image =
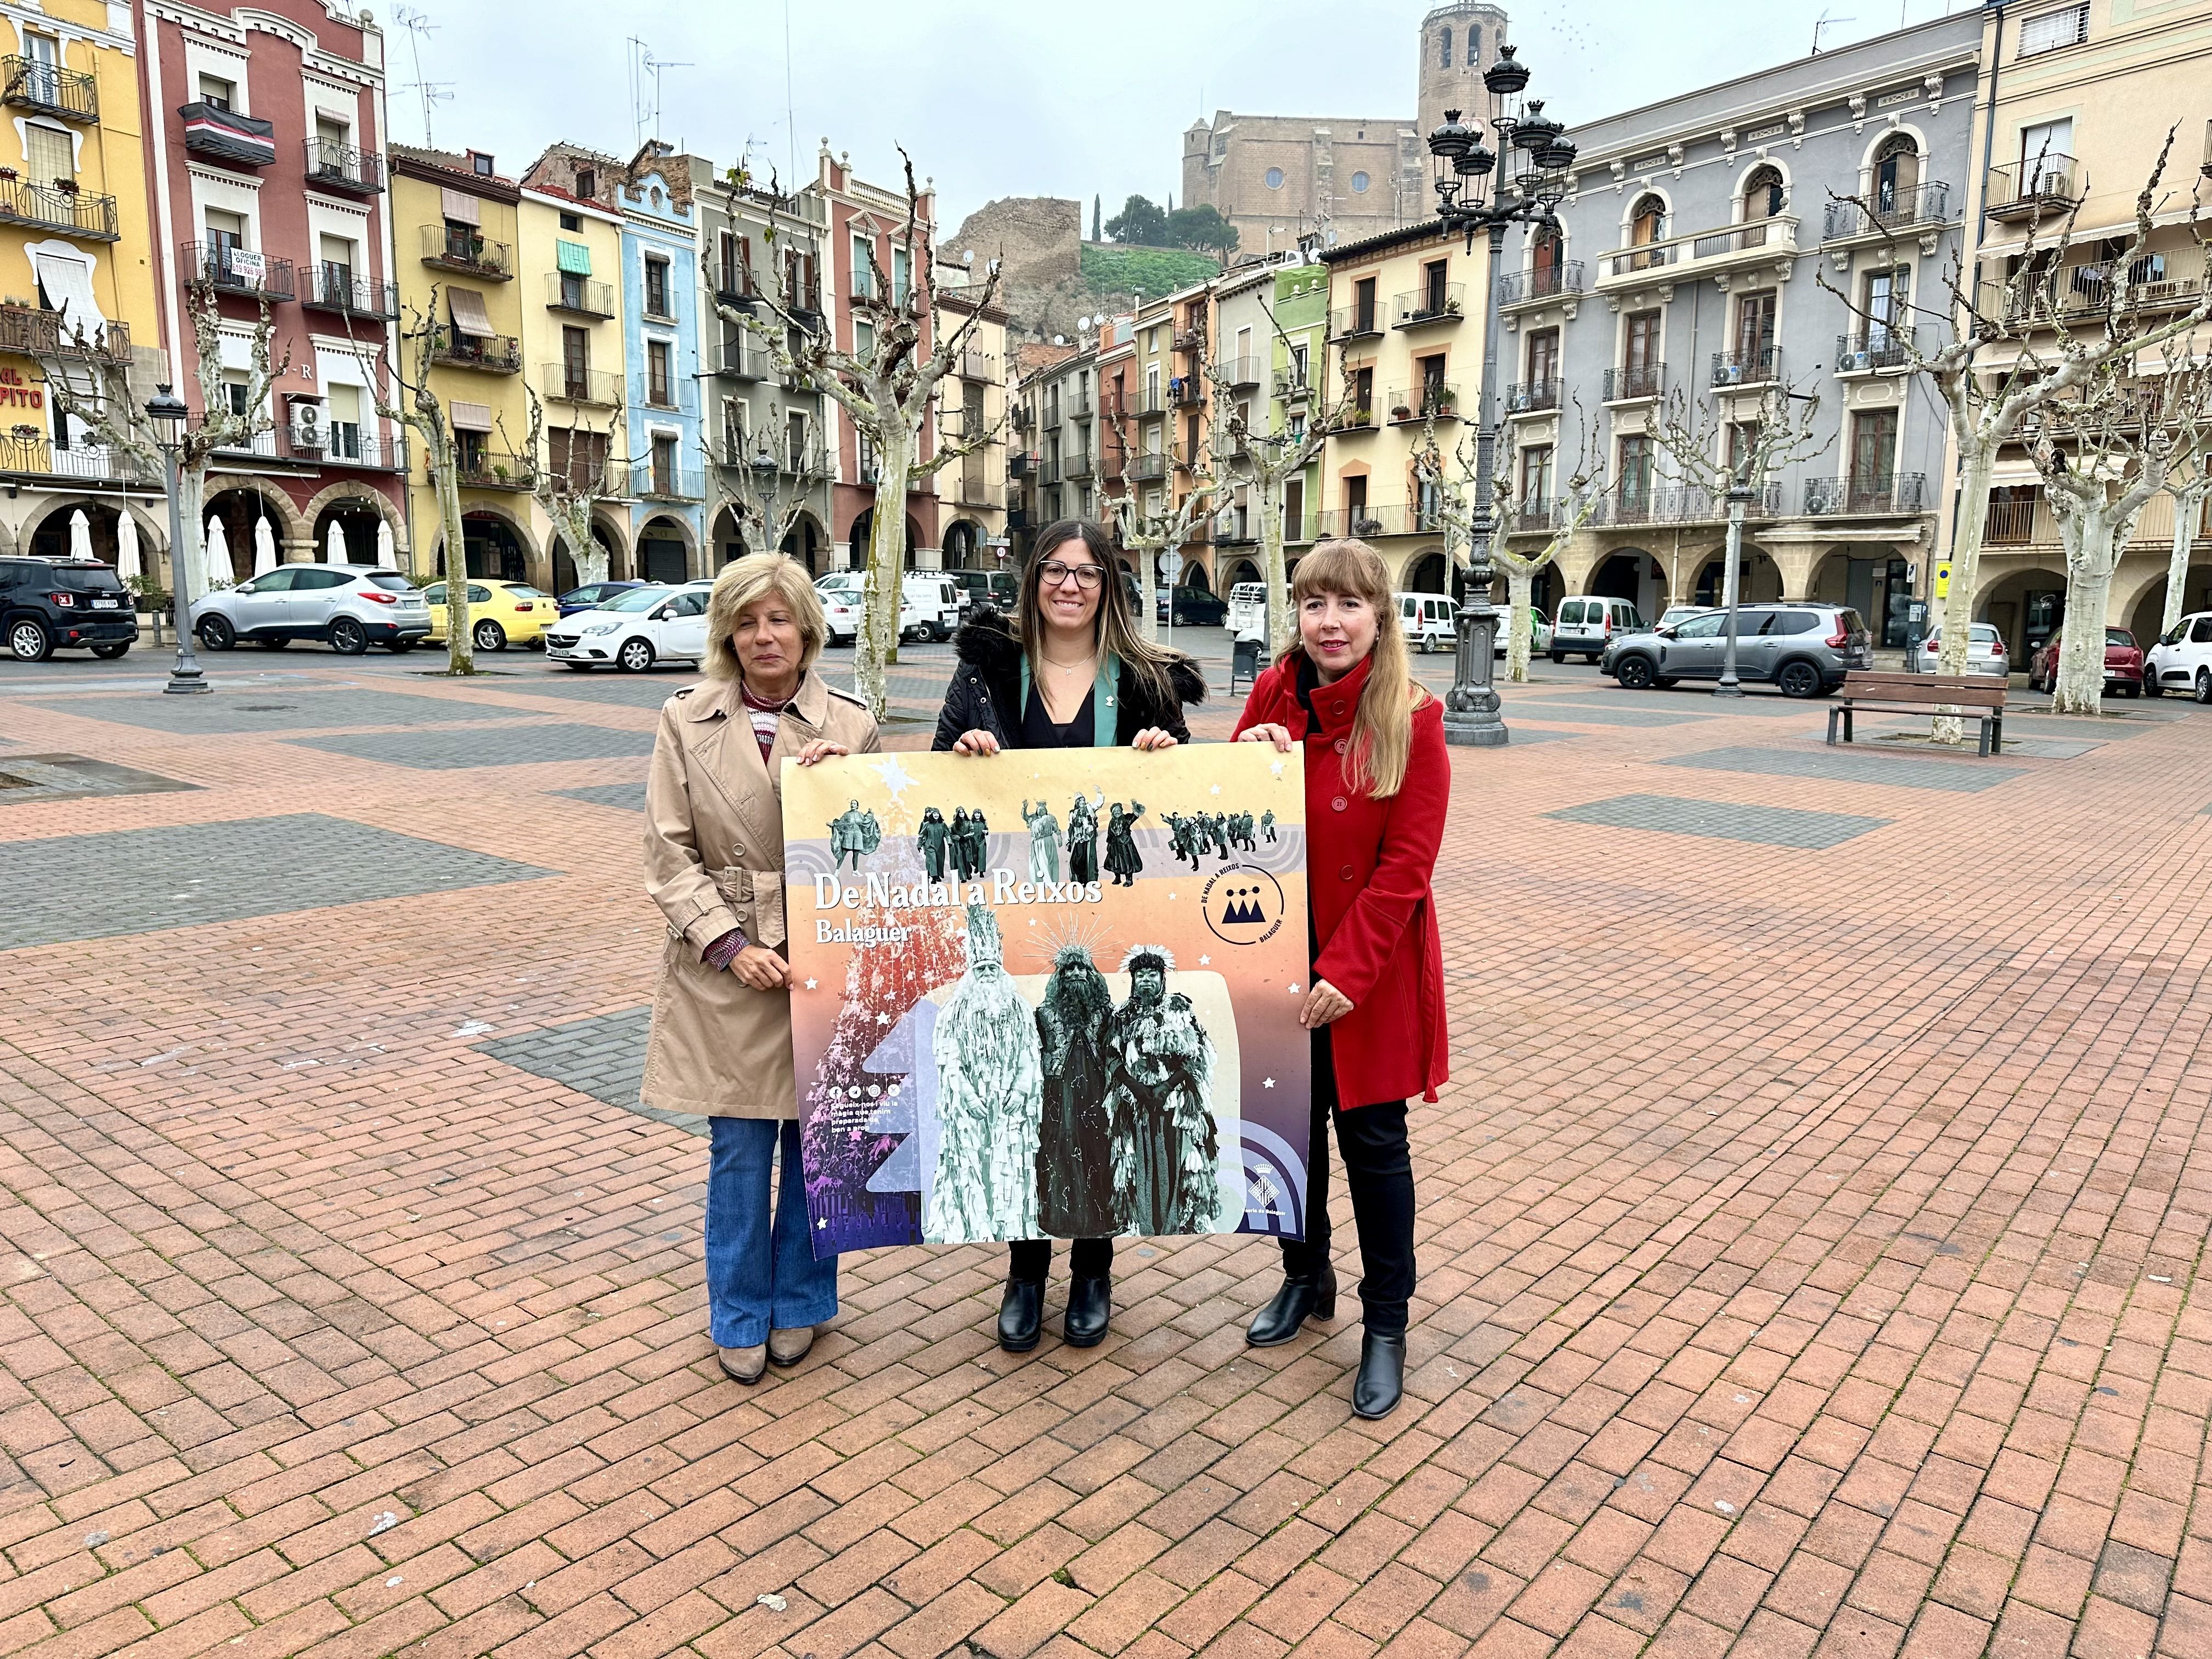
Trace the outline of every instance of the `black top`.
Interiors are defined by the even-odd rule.
[[[1073,720],[1064,725],[1052,721],[1040,688],[1033,685],[1024,713],[1018,745],[1026,750],[1058,747],[1088,748],[1095,746],[1095,708],[1096,689],[1094,684]]]
[[[955,634],[958,666],[948,687],[932,748],[949,750],[964,732],[977,729],[988,731],[1008,750],[1022,746],[1026,710],[1020,690],[1022,649],[1007,623],[994,610],[981,610]],[[1183,743],[1190,739],[1182,708],[1200,702],[1206,693],[1205,679],[1194,661],[1177,653],[1167,667],[1167,696],[1161,696],[1124,665],[1115,706],[1114,743],[1126,747],[1139,732],[1152,726],[1166,731]],[[1075,746],[1091,746],[1092,731],[1087,727]]]

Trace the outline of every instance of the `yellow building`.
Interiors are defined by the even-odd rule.
[[[2192,195],[2212,173],[2212,0],[2144,6],[2124,0],[2077,0],[2075,4],[1985,8],[1981,94],[1973,125],[1977,184],[1966,202],[1967,242],[1975,248],[1980,308],[2087,331],[2104,328],[2115,253],[2133,233],[2136,203],[2172,125],[2179,123],[2160,191],[2154,234],[2127,274],[2130,309],[2151,326],[2196,305],[2212,275],[2187,226]],[[2000,629],[2017,670],[2059,626],[2067,583],[2056,526],[2034,469],[2023,450],[2009,446],[1998,458],[1972,615]],[[2173,530],[2174,497],[2161,494],[2143,514],[2112,581],[2106,620],[2147,646],[2159,635]],[[2212,514],[2197,529],[2197,549],[2183,598],[2185,611],[2212,609]],[[1954,508],[1948,487],[1938,549],[1950,548]],[[2052,246],[2071,216],[2070,247],[2054,265]],[[2032,281],[2015,281],[2030,258],[2049,270]],[[2054,341],[2047,325],[2033,332],[2045,351]],[[1993,354],[2009,362],[2014,348],[2001,343]]]
[[[1330,311],[1324,411],[1336,414],[1322,465],[1320,537],[1358,536],[1384,556],[1398,591],[1448,592],[1449,574],[1442,527],[1421,499],[1413,465],[1433,416],[1437,445],[1455,475],[1451,456],[1479,413],[1487,248],[1468,253],[1463,242],[1432,221],[1328,249],[1320,256],[1328,272]]]
[[[122,514],[131,514],[143,570],[152,586],[166,586],[167,512],[161,490],[54,406],[39,360],[128,365],[133,400],[142,404],[164,374],[155,306],[136,53],[131,34],[110,27],[115,9],[102,0],[47,0],[35,15],[15,6],[0,14],[0,102],[9,118],[0,124],[0,410],[1,550],[67,556],[80,509],[96,557],[117,557]]]
[[[538,465],[566,476],[573,489],[591,489],[609,504],[626,495],[627,471],[614,465],[628,455],[624,433],[620,216],[609,207],[548,185],[523,189],[519,207],[518,277],[524,380],[544,410]],[[623,507],[602,504],[592,512],[592,535],[606,555],[610,577],[626,578],[633,565]],[[550,592],[566,592],[579,581],[574,557],[544,507],[532,501],[532,536],[550,558]]]
[[[399,368],[410,381],[417,372],[420,331],[427,319],[438,331],[428,379],[453,426],[467,574],[549,587],[554,579],[536,529],[528,401],[524,389],[523,316],[528,302],[517,255],[521,191],[516,182],[496,173],[492,155],[472,150],[459,154],[394,145],[390,155],[391,204],[401,308]],[[423,579],[446,572],[445,538],[425,445],[412,445],[408,489],[416,574]]]

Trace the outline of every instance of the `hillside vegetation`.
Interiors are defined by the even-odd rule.
[[[1080,248],[1080,271],[1085,285],[1095,291],[1118,295],[1135,292],[1154,298],[1206,279],[1220,271],[1220,263],[1208,256],[1183,250],[1146,246],[1085,242]]]

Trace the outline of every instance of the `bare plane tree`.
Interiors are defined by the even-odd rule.
[[[543,405],[535,390],[526,386],[531,427],[523,454],[532,467],[532,494],[569,553],[579,586],[604,582],[609,573],[607,552],[592,531],[597,504],[618,495],[608,475],[615,466],[629,467],[630,459],[612,457],[612,430],[617,416],[610,416],[608,431],[601,434],[586,422],[551,431],[566,431],[567,456],[557,459],[540,445],[550,442]],[[578,437],[585,439],[582,455],[578,453]],[[598,453],[601,438],[606,440],[605,453]]]
[[[2094,307],[2077,308],[2057,283],[2073,243],[2075,213],[2069,211],[2055,240],[2040,242],[2031,228],[2011,276],[1973,291],[1954,257],[1941,312],[1914,304],[1881,316],[1821,275],[1818,279],[1903,366],[1927,378],[1946,405],[1960,463],[1948,592],[1932,602],[1930,624],[1941,629],[1937,672],[1955,677],[1966,672],[1971,620],[1996,459],[2003,444],[2021,441],[2030,416],[2090,385],[2106,368],[2190,337],[2212,315],[2212,284],[2186,312],[2154,325],[2131,301],[2140,258],[2149,240],[2177,127],[2171,129],[2136,202],[2133,228],[2115,257],[2096,267],[2100,293]],[[1962,743],[1963,721],[1938,715],[1931,736],[1938,743]],[[1886,217],[1866,198],[1839,196],[1880,225]],[[2192,204],[2187,227],[2201,247],[2204,240]],[[1942,625],[1954,599],[1962,613],[1957,629]],[[2078,328],[2092,311],[2102,314],[2094,331]],[[2054,337],[2047,345],[2033,337],[2039,330]],[[1923,337],[1923,329],[1937,337],[1932,347]]]
[[[794,436],[781,403],[770,403],[769,418],[757,430],[745,433],[738,449],[718,453],[711,438],[702,439],[718,499],[710,505],[709,525],[725,506],[729,509],[748,548],[758,551],[780,551],[806,511],[814,490],[829,477],[817,417],[800,410],[799,431]]]
[[[1590,430],[1565,496],[1555,501],[1516,503],[1510,481],[1502,475],[1493,479],[1492,517],[1497,528],[1489,539],[1489,558],[1505,573],[1508,593],[1506,641],[1507,680],[1516,684],[1527,682],[1533,636],[1533,591],[1535,574],[1553,563],[1598,511],[1603,492],[1603,446],[1598,434]],[[1422,444],[1414,457],[1414,476],[1424,496],[1425,510],[1444,533],[1448,559],[1462,574],[1470,568],[1476,515],[1469,495],[1479,476],[1479,434],[1466,433],[1448,458],[1437,445],[1433,416],[1425,424]],[[1542,516],[1550,532],[1543,550],[1530,556],[1508,546],[1506,532],[1516,516]]]
[[[2161,635],[2173,631],[2185,612],[2186,580],[2195,533],[2212,492],[2212,405],[2202,395],[2182,399],[2180,407],[2167,410],[2172,439],[2172,470],[2166,487],[2176,502],[2160,628]],[[2198,368],[2199,376],[2212,370]]]
[[[1115,542],[1135,560],[1139,594],[1137,619],[1139,633],[1149,641],[1158,638],[1158,609],[1154,596],[1155,573],[1167,558],[1179,556],[1200,517],[1211,510],[1216,488],[1214,446],[1219,428],[1214,417],[1206,419],[1198,449],[1186,456],[1183,470],[1190,474],[1190,489],[1180,502],[1166,503],[1157,512],[1146,508],[1139,481],[1130,475],[1131,464],[1139,457],[1128,441],[1127,414],[1117,401],[1106,418],[1121,458],[1122,492],[1105,496]],[[1164,438],[1162,493],[1167,495],[1165,472],[1176,465],[1170,440]]]
[[[191,570],[204,569],[205,480],[212,462],[222,451],[249,449],[257,437],[274,431],[272,389],[289,373],[290,354],[272,355],[273,327],[268,302],[261,301],[250,347],[245,382],[237,388],[244,413],[237,412],[231,386],[224,381],[218,289],[202,282],[188,288],[185,309],[193,334],[202,416],[197,424],[186,424],[179,456],[179,509],[185,546],[170,550],[172,591],[185,591],[175,574],[180,561],[189,561]],[[41,353],[36,362],[58,410],[88,428],[95,442],[125,458],[148,478],[161,478],[164,466],[154,429],[130,391],[127,362]],[[190,627],[190,618],[179,615],[179,628]]]
[[[864,465],[871,469],[876,493],[866,567],[863,617],[855,656],[856,690],[878,718],[887,706],[887,665],[896,659],[903,574],[907,493],[949,464],[983,450],[1002,437],[1005,416],[985,431],[939,442],[927,458],[921,456],[921,434],[937,407],[939,385],[952,374],[1000,289],[1000,270],[994,261],[981,288],[961,290],[973,306],[954,327],[932,331],[937,309],[933,255],[920,216],[921,191],[904,149],[906,213],[890,237],[910,275],[902,291],[887,276],[868,237],[869,292],[854,296],[854,310],[863,313],[869,338],[849,350],[840,348],[806,296],[793,292],[787,266],[773,296],[763,290],[758,301],[768,315],[720,301],[717,315],[763,343],[780,377],[797,387],[821,392],[841,406],[860,435]],[[728,175],[733,187],[750,189],[750,175],[739,167]],[[772,225],[763,234],[772,251],[777,240]]]

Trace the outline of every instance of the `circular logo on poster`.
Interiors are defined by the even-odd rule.
[[[1225,943],[1237,945],[1255,945],[1271,938],[1282,924],[1286,907],[1282,890],[1273,874],[1254,866],[1233,863],[1218,870],[1207,881],[1201,895],[1202,911],[1208,928]]]

